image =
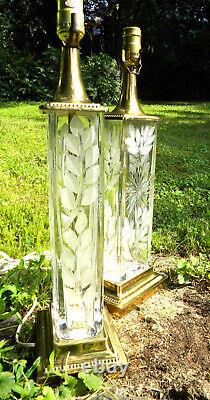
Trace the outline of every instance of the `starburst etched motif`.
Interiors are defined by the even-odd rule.
[[[131,174],[130,175],[127,182],[126,201],[126,208],[128,216],[130,216],[135,212],[135,208],[138,207],[142,207],[143,205],[147,205],[148,201],[149,191],[149,181],[144,179],[143,177],[138,175],[138,176]]]
[[[125,141],[127,148],[129,156],[129,174],[127,182],[126,197],[126,203],[127,207],[128,215],[134,213],[136,207],[141,207],[147,205],[150,191],[150,172],[151,167],[150,162],[150,158],[149,156],[152,149],[155,138],[155,127],[143,126],[140,129],[130,125],[128,130],[129,136]]]
[[[156,130],[154,125],[143,125],[140,127],[136,124],[128,121],[124,130],[127,135],[123,144],[120,126],[116,130],[116,125],[110,123],[107,129],[107,139],[105,145],[105,157],[106,163],[105,170],[106,174],[105,211],[105,273],[106,279],[117,282],[130,278],[140,271],[147,267],[151,236],[153,189],[154,181],[152,177],[154,174],[154,167],[153,156],[155,149]],[[116,168],[117,174],[113,173]]]

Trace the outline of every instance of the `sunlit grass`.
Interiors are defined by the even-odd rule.
[[[7,104],[1,108],[0,125],[0,183],[1,187],[0,198],[0,210],[1,214],[0,223],[0,236],[1,250],[6,252],[12,256],[21,256],[28,252],[38,250],[43,250],[49,247],[48,218],[48,198],[46,152],[45,148],[46,118],[39,111],[38,104],[15,103]]]
[[[207,251],[207,237],[208,233],[207,214],[208,178],[209,174],[208,155],[208,149],[210,125],[210,104],[186,104],[181,104],[157,105],[144,107],[145,111],[159,115],[161,119],[159,126],[158,137],[156,179],[156,189],[154,213],[153,251],[178,253],[182,255]]]
[[[177,104],[148,104],[141,106],[146,113],[160,116],[161,120],[159,124],[158,137],[156,179],[156,189],[154,213],[153,246],[153,252],[177,253],[181,254],[207,252],[207,208],[208,146],[207,137],[210,127],[210,104],[199,103],[195,104],[176,103]],[[0,248],[11,256],[18,257],[32,251],[40,251],[49,248],[48,203],[48,190],[45,137],[46,133],[47,118],[40,113],[37,103],[6,103],[1,106],[0,115]]]

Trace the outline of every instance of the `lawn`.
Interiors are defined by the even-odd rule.
[[[158,104],[142,105],[143,110],[147,113],[161,116],[158,131],[157,163],[156,172],[156,188],[154,214],[153,237],[153,253],[176,254],[182,255],[207,253],[207,227],[208,163],[208,133],[210,129],[210,104],[203,103],[195,104],[180,103],[173,104]],[[37,103],[13,103],[1,104],[0,121],[0,231],[0,249],[13,257],[20,257],[32,251],[42,251],[49,248],[48,199],[48,188],[46,154],[46,132],[47,118],[39,112]]]

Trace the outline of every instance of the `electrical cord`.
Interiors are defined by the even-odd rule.
[[[35,347],[35,343],[26,343],[19,340],[19,336],[23,326],[25,323],[29,318],[34,311],[37,305],[38,301],[39,300],[35,299],[33,304],[29,311],[27,313],[24,317],[22,321],[18,326],[15,337],[16,343],[21,346],[27,348],[33,348]]]
[[[12,269],[19,266],[20,260],[20,259],[17,260],[10,257],[4,252],[0,251],[0,276],[5,274],[11,270]],[[34,311],[36,307],[38,302],[36,298],[31,308],[24,317],[22,321],[18,326],[16,333],[15,338],[17,344],[26,348],[33,348],[35,347],[35,343],[25,343],[19,340],[19,336],[23,326],[25,323],[29,318]],[[27,262],[31,260],[35,260],[39,257],[39,253],[35,252],[27,255],[23,257],[23,262]],[[43,254],[47,260],[51,260],[51,252],[48,250],[44,250]]]

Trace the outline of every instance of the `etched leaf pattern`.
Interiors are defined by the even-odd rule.
[[[117,132],[118,142],[113,134],[113,125],[110,124],[105,147],[106,196],[105,209],[105,273],[113,280],[113,264],[118,272],[117,279],[120,280],[126,279],[129,275],[129,271],[136,268],[139,269],[140,264],[145,268],[148,258],[150,239],[151,234],[152,214],[150,205],[151,201],[153,180],[152,177],[152,156],[154,148],[156,136],[156,126],[144,125],[140,127],[128,122],[126,126],[127,137],[125,139],[125,147],[123,150],[120,140],[121,133]],[[115,197],[115,202],[113,205],[113,193],[123,184],[119,180],[121,175],[123,175],[123,165],[127,165],[127,170],[122,195]],[[123,195],[124,194],[125,210],[122,214]],[[117,201],[119,209],[115,206]],[[124,160],[122,165],[120,158]]]
[[[118,125],[110,124],[110,127],[108,124],[107,128],[107,132],[104,149],[104,157],[105,179],[105,191],[108,192],[109,190],[113,190],[113,187],[116,187],[119,183],[119,173],[121,168],[120,153],[120,135],[117,126]]]
[[[113,215],[112,208],[108,200],[105,200],[104,209],[104,216],[105,220],[104,227],[105,231],[104,234],[104,250],[105,268],[105,272],[107,272],[112,273],[113,269],[113,268],[117,263],[116,241],[116,234],[115,229],[117,221],[116,220],[115,216]]]
[[[64,124],[60,129],[58,133],[58,154],[63,154],[63,158],[58,157],[57,161],[58,165],[58,193],[60,209],[61,243],[62,241],[61,255],[62,275],[64,292],[64,296],[66,303],[66,317],[68,328],[73,326],[84,330],[91,313],[90,305],[94,303],[95,293],[93,276],[94,263],[93,259],[95,250],[93,242],[93,230],[91,226],[90,209],[98,202],[100,169],[99,160],[99,150],[98,139],[94,125],[86,128],[82,120],[75,115],[71,119],[70,124]]]
[[[125,140],[125,142],[128,148],[128,152],[131,154],[135,155],[139,154],[141,156],[147,156],[150,152],[152,150],[153,144],[155,140],[155,127],[152,127],[148,125],[137,128],[133,126],[135,125],[130,124],[129,127],[129,135]]]
[[[105,181],[105,192],[104,215],[104,251],[105,267],[105,271],[112,273],[113,269],[113,266],[117,264],[117,254],[116,250],[117,244],[117,239],[116,234],[118,222],[115,207],[115,203],[117,198],[119,187],[119,179],[121,167],[120,154],[120,132],[118,129],[118,125],[113,124],[107,124],[106,129],[106,135],[104,149],[104,159]]]

